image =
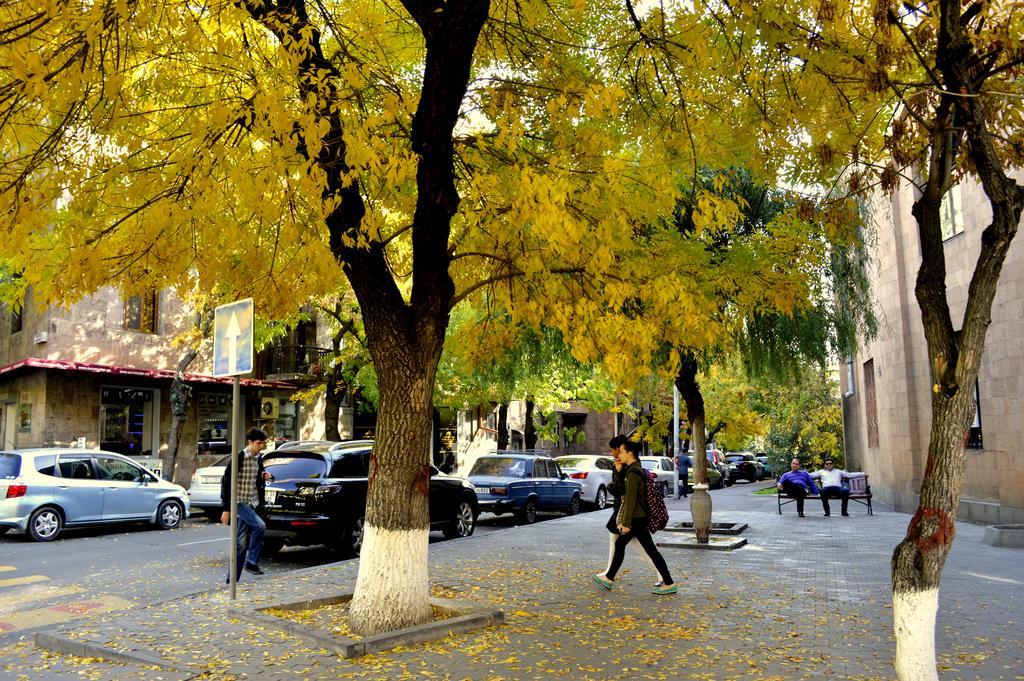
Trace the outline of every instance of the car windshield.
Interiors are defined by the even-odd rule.
[[[8,453],[0,453],[0,479],[13,479],[17,477],[20,471],[20,467],[21,459],[20,455]]]
[[[641,460],[641,464],[644,469],[649,470],[657,470],[658,465],[658,461],[646,460]]]
[[[735,463],[744,461],[744,457],[742,456],[728,456],[727,459],[730,463]]]
[[[555,459],[561,468],[584,468],[591,467],[595,463],[593,459],[582,457],[560,457]]]
[[[324,459],[313,454],[307,455],[300,453],[295,453],[288,456],[275,456],[264,459],[264,464],[267,471],[277,480],[290,479],[312,479],[327,477],[328,467]]]
[[[478,459],[471,470],[469,475],[477,475],[524,478],[526,477],[526,460],[517,458],[491,457]]]

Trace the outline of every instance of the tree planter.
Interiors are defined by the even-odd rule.
[[[986,527],[984,538],[985,543],[995,547],[1020,548],[1024,548],[1024,524],[1012,524],[1010,525],[998,525]]]
[[[691,514],[695,536],[698,543],[708,543],[711,529],[712,499],[708,493],[708,484],[698,484],[693,485],[693,492],[691,496],[690,505]]]
[[[499,609],[449,599],[431,598],[430,603],[434,610],[443,614],[444,618],[423,624],[362,638],[355,638],[334,634],[325,629],[319,629],[270,614],[269,610],[287,610],[299,612],[352,601],[352,593],[344,593],[316,599],[252,608],[240,609],[236,614],[241,618],[261,625],[282,629],[295,636],[332,651],[347,659],[400,646],[441,639],[449,635],[483,628],[504,623],[504,613]]]

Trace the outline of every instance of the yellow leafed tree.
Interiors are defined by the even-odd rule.
[[[355,631],[369,635],[430,619],[427,561],[429,441],[434,380],[451,310],[460,300],[485,295],[505,306],[512,322],[558,327],[581,360],[602,354],[610,374],[628,378],[649,365],[667,328],[678,342],[700,348],[717,330],[700,322],[719,291],[701,273],[707,253],[661,229],[677,200],[677,173],[702,165],[741,164],[774,178],[800,135],[765,127],[759,105],[764,86],[785,90],[789,83],[752,83],[765,50],[739,54],[731,22],[711,20],[708,7],[681,3],[639,10],[630,3],[406,0],[392,4],[358,0],[213,0],[206,2],[11,0],[0,6],[0,201],[5,264],[41,303],[69,301],[109,283],[131,292],[164,287],[255,297],[260,314],[285,316],[309,298],[337,291],[343,276],[356,296],[380,388],[378,438],[373,454],[361,565],[351,610]],[[707,196],[698,213],[708,234],[735,215],[735,205]],[[790,287],[763,269],[756,288],[788,304]],[[796,230],[777,244],[802,249]],[[640,297],[646,315],[623,315]],[[742,267],[731,285],[746,292]]]

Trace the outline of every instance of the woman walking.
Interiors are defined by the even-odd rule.
[[[597,574],[592,578],[607,589],[611,589],[615,577],[622,563],[627,545],[634,537],[657,568],[662,580],[662,585],[652,589],[652,593],[661,595],[677,593],[678,589],[674,583],[665,561],[655,544],[647,523],[647,513],[645,506],[647,475],[639,463],[640,444],[628,440],[620,450],[620,459],[623,465],[622,476],[625,483],[625,493],[616,518],[616,528],[619,535],[615,542],[611,566],[605,574]]]
[[[606,525],[609,532],[609,550],[607,566],[601,576],[606,576],[611,567],[614,556],[615,541],[619,536],[617,524],[617,518],[625,493],[624,474],[624,467],[620,458],[620,454],[627,440],[624,436],[619,435],[612,438],[609,442],[609,449],[614,462],[611,482],[608,487],[608,491],[613,497],[613,511]],[[642,554],[653,570],[658,572],[653,562],[648,554],[641,551],[640,547],[634,536],[629,540],[627,547]],[[662,586],[660,577],[654,586]]]

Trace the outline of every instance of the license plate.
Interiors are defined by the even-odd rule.
[[[475,491],[479,494],[490,494],[490,488],[488,487],[475,487]]]
[[[277,490],[265,490],[265,500],[267,504],[272,504],[276,503],[277,494]]]

